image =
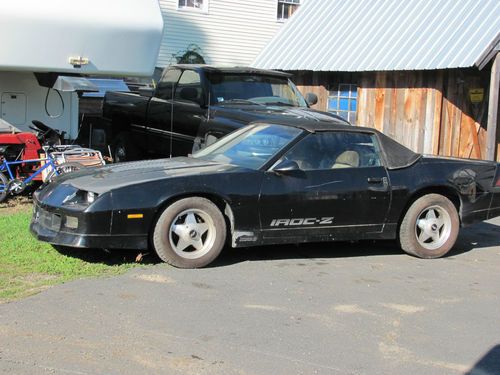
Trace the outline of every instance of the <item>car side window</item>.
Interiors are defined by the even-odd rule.
[[[170,69],[165,71],[162,76],[155,92],[155,96],[161,99],[168,100],[172,99],[174,89],[175,85],[178,81],[181,74],[181,70],[177,69]]]
[[[319,170],[345,168],[372,167],[382,165],[380,159],[380,151],[376,137],[373,134],[353,132],[318,132],[309,135],[297,144],[285,154],[284,158],[295,161],[301,170]]]
[[[197,103],[201,103],[202,91],[200,75],[196,71],[190,70],[185,70],[179,80],[177,87],[175,91],[175,99],[177,100],[188,101]]]

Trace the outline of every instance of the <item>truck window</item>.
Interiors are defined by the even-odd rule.
[[[173,91],[175,85],[179,79],[181,72],[179,69],[168,69],[162,76],[156,90],[155,96],[161,99],[169,100],[172,99],[172,95]]]
[[[185,70],[182,74],[175,91],[175,99],[178,100],[189,101],[197,103],[200,103],[202,96],[202,91],[200,75],[195,71],[189,70]]]
[[[213,73],[207,76],[211,84],[211,100],[212,104],[239,99],[248,100],[257,103],[272,105],[282,105],[306,107],[307,105],[304,99],[290,80],[286,77],[278,77],[253,74],[223,74]]]

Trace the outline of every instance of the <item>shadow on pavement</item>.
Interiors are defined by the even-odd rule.
[[[159,259],[154,251],[125,250],[123,249],[114,250],[96,249],[87,249],[53,245],[56,250],[63,255],[80,259],[86,262],[93,263],[101,263],[110,266],[128,263],[153,264],[161,263],[161,260]]]
[[[479,250],[482,248],[500,246],[500,226],[485,222],[481,222],[461,229],[455,246],[449,254],[449,256],[465,253],[473,249]]]
[[[208,267],[216,267],[227,266],[247,261],[265,261],[291,259],[300,260],[324,258],[364,257],[386,255],[395,255],[404,254],[398,245],[397,241],[385,240],[380,241],[331,242],[321,243],[275,245],[233,249],[226,247],[218,258]],[[58,252],[64,255],[78,258],[91,263],[102,263],[108,265],[116,265],[126,263],[156,264],[161,262],[153,250],[144,251],[134,250],[122,250],[84,249],[59,246],[54,246]],[[500,246],[499,226],[483,222],[472,226],[461,229],[456,245],[445,257],[449,257],[466,253],[474,249],[479,250],[487,247]]]
[[[359,257],[403,254],[395,241],[360,241],[358,242],[331,242],[300,244],[274,245],[234,249],[226,248],[221,255],[210,267],[228,266],[237,263],[248,261],[262,261],[281,260],[288,259],[293,260],[322,259],[352,257]]]
[[[491,375],[500,374],[500,344],[494,347],[483,356],[465,375]]]
[[[385,240],[383,241],[336,242],[320,243],[277,245],[235,249],[226,248],[221,255],[210,267],[226,266],[247,261],[281,260],[288,259],[296,260],[321,258],[325,259],[351,257],[365,257],[385,255],[395,255],[404,254],[395,240]],[[487,247],[500,246],[499,226],[484,222],[461,229],[455,246],[444,258],[450,257],[466,253],[474,249],[479,250]]]

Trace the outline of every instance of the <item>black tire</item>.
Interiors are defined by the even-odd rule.
[[[123,162],[136,160],[140,159],[140,154],[139,150],[132,140],[130,133],[126,132],[120,132],[113,143],[113,159],[114,163],[118,163]]]
[[[226,223],[223,215],[216,205],[207,199],[199,197],[190,197],[175,202],[165,208],[156,223],[153,232],[152,240],[155,251],[163,261],[179,268],[198,268],[206,266],[217,258],[224,246],[226,238]]]
[[[428,194],[421,197],[414,202],[405,214],[400,226],[399,233],[399,240],[401,248],[407,253],[422,258],[428,259],[442,257],[451,250],[455,243],[459,232],[460,222],[456,207],[448,198],[438,194]]]
[[[8,196],[8,180],[6,176],[2,173],[0,173],[0,203],[6,200]]]

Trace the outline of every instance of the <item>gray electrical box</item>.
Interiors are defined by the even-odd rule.
[[[1,95],[1,104],[0,108],[1,118],[13,125],[21,125],[26,123],[27,101],[25,93],[5,92]]]

